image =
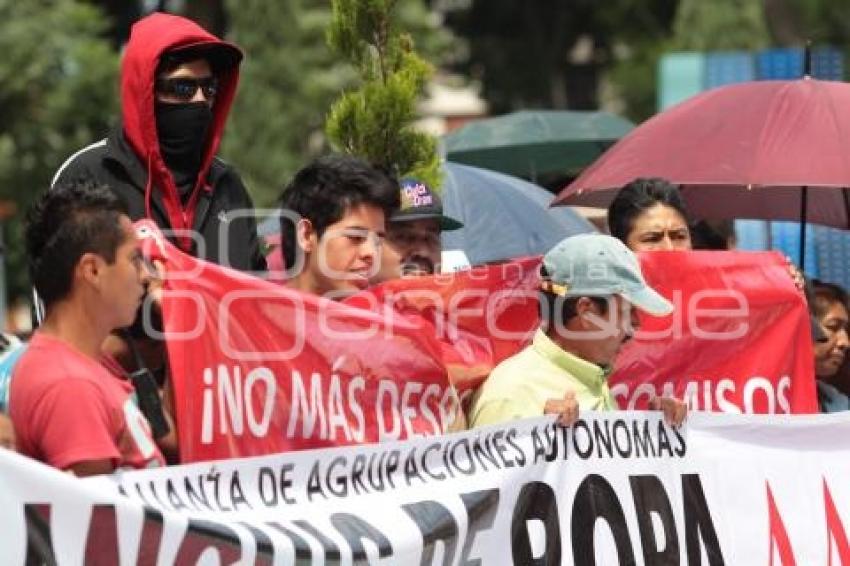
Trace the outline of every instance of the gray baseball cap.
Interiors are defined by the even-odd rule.
[[[568,237],[557,244],[542,257],[546,275],[542,284],[542,289],[564,297],[620,295],[640,310],[654,316],[664,316],[673,312],[673,305],[648,285],[644,279],[636,255],[619,240],[610,236],[599,234],[582,234]]]

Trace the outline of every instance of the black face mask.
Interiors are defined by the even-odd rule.
[[[212,110],[206,102],[183,103],[174,104],[157,102],[155,110],[157,133],[161,152],[166,163],[174,176],[176,184],[180,187],[193,184],[201,165],[202,153],[208,129],[212,121]]]

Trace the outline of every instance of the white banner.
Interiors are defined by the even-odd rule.
[[[666,427],[655,412],[589,413],[571,429],[560,428],[546,417],[436,438],[214,462],[81,480],[0,449],[0,550],[4,564],[45,563],[70,564],[409,564],[440,565],[569,564],[686,564],[691,565],[850,564],[847,530],[850,518],[850,415],[772,416],[694,414],[680,432]]]

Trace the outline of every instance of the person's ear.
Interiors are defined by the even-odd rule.
[[[582,315],[586,314],[589,311],[595,312],[595,306],[592,300],[588,297],[581,296],[576,302],[575,309],[577,314]]]
[[[74,272],[75,277],[95,286],[99,284],[105,263],[99,255],[89,252],[82,254],[76,265]]]
[[[318,236],[310,220],[302,218],[296,223],[296,238],[298,245],[304,253],[312,253],[316,248],[318,241]]]
[[[595,329],[597,325],[592,322],[598,318],[600,313],[599,312],[595,302],[591,298],[582,296],[578,299],[575,306],[575,311],[581,325],[586,328],[591,326]]]

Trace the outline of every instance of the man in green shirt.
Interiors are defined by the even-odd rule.
[[[621,345],[630,338],[638,326],[637,309],[653,316],[665,316],[672,312],[674,306],[646,284],[636,256],[620,240],[600,234],[584,234],[564,239],[543,257],[540,303],[542,323],[529,346],[496,367],[474,397],[469,416],[472,427],[557,412],[561,424],[570,424],[578,417],[578,410],[617,410],[606,380]],[[655,398],[649,406],[664,411],[666,420],[677,427],[683,422],[688,409],[682,401],[670,398]]]

